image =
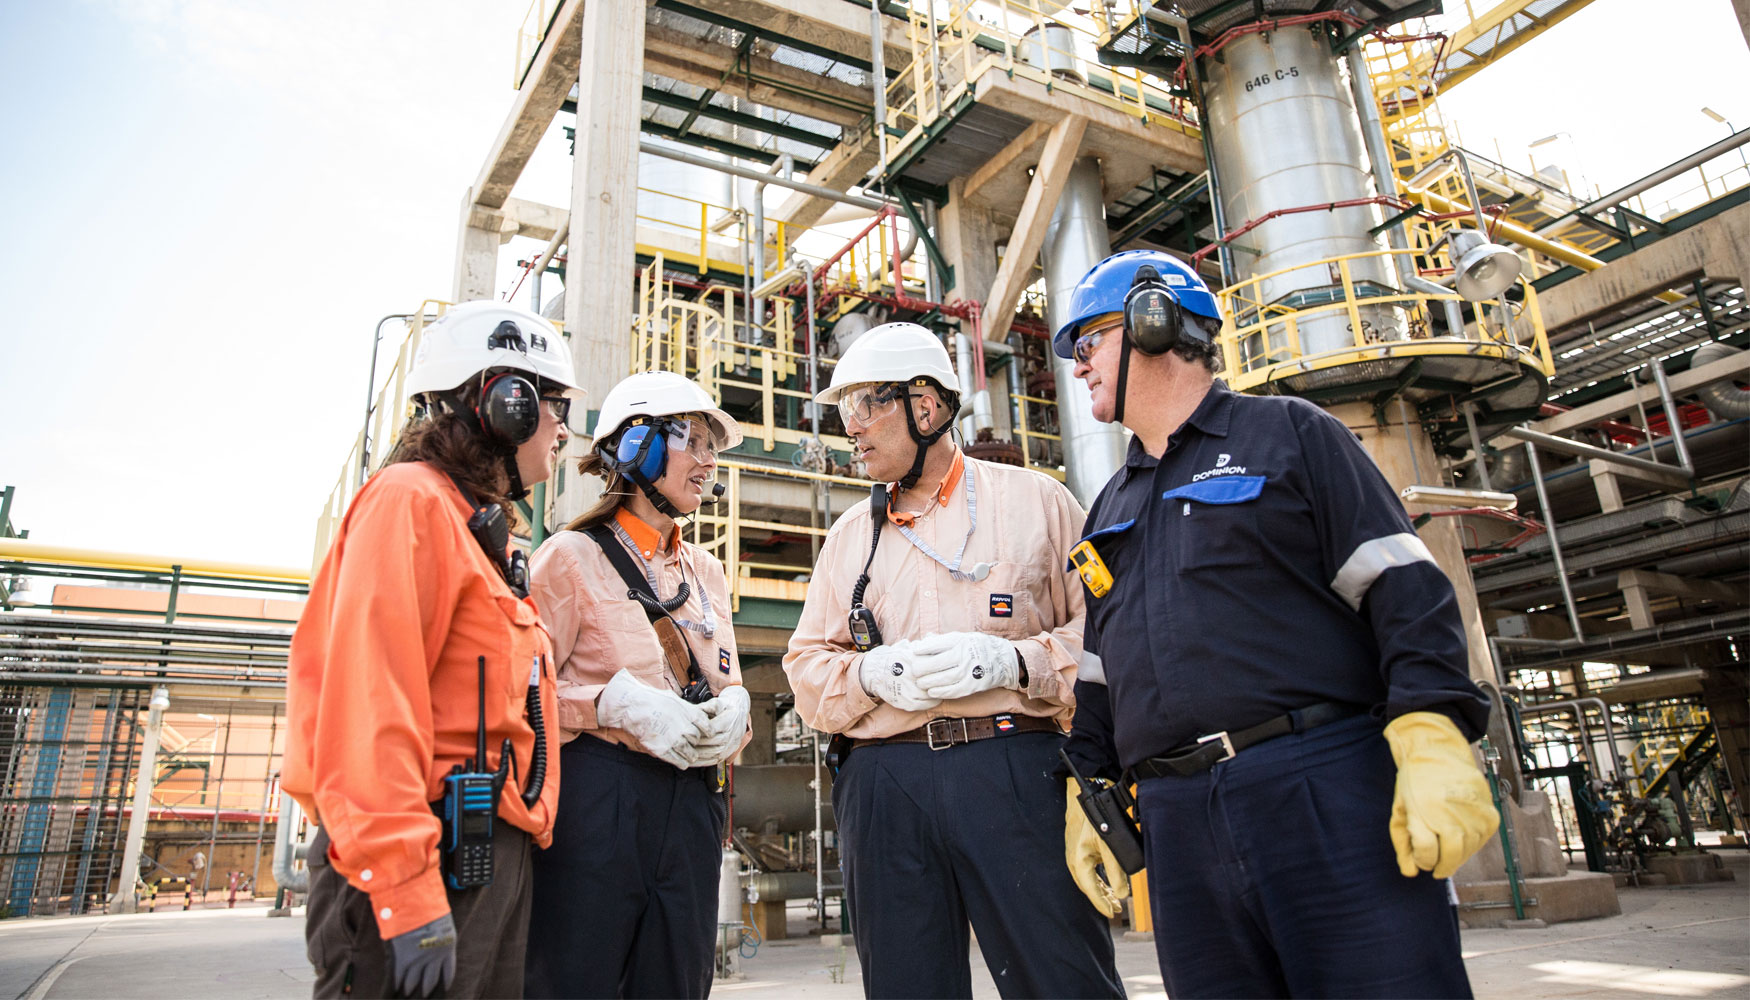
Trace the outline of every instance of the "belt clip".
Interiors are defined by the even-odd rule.
[[[1228,732],[1223,730],[1222,732],[1199,737],[1196,742],[1201,745],[1215,741],[1219,741],[1223,751],[1223,756],[1212,762],[1210,766],[1234,758],[1236,752]]]
[[[932,719],[926,726],[927,746],[933,751],[940,751],[959,743],[970,742],[969,730],[966,718],[944,718]],[[953,723],[959,723],[960,731],[957,740],[951,730]],[[938,743],[938,728],[940,724],[942,734]]]

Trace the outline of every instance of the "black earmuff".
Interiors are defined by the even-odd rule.
[[[1183,333],[1183,317],[1176,294],[1161,277],[1154,266],[1145,264],[1138,268],[1123,303],[1124,332],[1127,340],[1140,353],[1151,356],[1161,356],[1178,344]]]
[[[532,438],[540,423],[540,399],[533,383],[517,374],[505,372],[490,378],[482,388],[480,401],[475,410],[479,428],[488,441],[501,448],[513,449]]]

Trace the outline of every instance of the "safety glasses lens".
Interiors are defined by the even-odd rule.
[[[669,451],[684,452],[699,462],[705,462],[720,450],[721,442],[708,421],[688,419],[670,422],[666,433]]]
[[[571,399],[564,397],[542,397],[542,401],[546,404],[557,421],[562,424],[568,424]]]
[[[1097,349],[1107,331],[1101,330],[1076,338],[1073,344],[1072,351],[1075,360],[1079,363],[1088,364],[1093,352]]]
[[[903,386],[893,384],[855,389],[840,400],[839,408],[841,421],[847,425],[854,422],[865,427],[893,410]]]

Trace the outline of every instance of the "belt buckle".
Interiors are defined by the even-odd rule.
[[[1227,730],[1217,733],[1199,737],[1196,742],[1201,745],[1215,741],[1219,741],[1225,755],[1210,763],[1211,765],[1231,759],[1237,754]]]
[[[943,718],[932,719],[925,727],[927,746],[933,751],[944,750],[956,744],[971,741],[966,718]],[[960,732],[957,740],[951,730],[953,723],[959,723]],[[942,735],[938,743],[938,728],[940,724]]]

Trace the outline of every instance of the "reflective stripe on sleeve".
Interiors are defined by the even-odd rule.
[[[1373,539],[1357,547],[1330,584],[1331,588],[1358,612],[1363,599],[1375,580],[1388,569],[1421,561],[1435,564],[1435,560],[1426,545],[1417,535],[1410,533],[1400,533]]]
[[[1084,650],[1078,660],[1077,680],[1104,685],[1107,683],[1102,661],[1099,655]]]

